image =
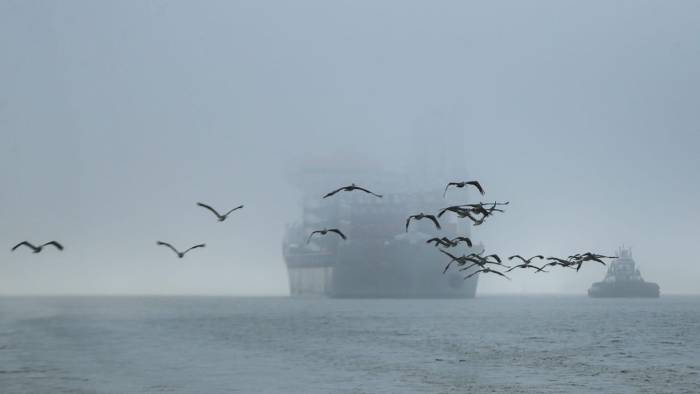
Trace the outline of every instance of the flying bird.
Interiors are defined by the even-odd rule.
[[[437,215],[438,219],[448,211],[456,213],[460,218],[469,218],[473,223],[473,225],[477,226],[483,224],[484,221],[487,215],[482,214],[482,217],[480,218],[473,216],[473,213],[480,214],[480,212],[476,212],[473,208],[466,208],[463,206],[451,206],[442,209]]]
[[[511,256],[507,259],[511,260],[514,258],[518,258],[523,261],[523,263],[529,264],[531,263],[533,259],[537,258],[540,259],[544,259],[544,256],[540,255],[538,255],[528,258],[530,259],[525,259],[525,258],[519,255],[515,255]]]
[[[448,183],[446,187],[444,192],[443,197],[445,196],[448,189],[452,186],[459,188],[463,188],[467,185],[475,186],[482,196],[486,193],[478,181],[465,181],[463,182],[452,182]]]
[[[456,261],[460,266],[464,265],[468,262],[473,262],[471,263],[481,266],[479,267],[483,267],[486,262],[482,260],[480,256],[473,254],[459,256],[455,256],[448,252],[444,250],[440,249],[440,253],[441,252],[451,258],[450,262],[446,266],[443,271],[443,275],[447,271],[452,263]]]
[[[159,241],[157,241],[157,245],[161,246],[165,246],[169,248],[174,252],[176,253],[179,258],[183,258],[187,252],[188,253],[191,250],[198,248],[204,247],[207,245],[203,244],[200,244],[193,246],[182,252],[179,251],[174,247],[170,244],[165,242]]]
[[[382,195],[377,194],[367,189],[357,186],[353,183],[349,186],[347,186],[341,187],[324,195],[323,198],[326,198],[332,196],[341,191],[345,191],[350,192],[350,191],[359,190],[364,192],[375,196],[382,199]]]
[[[577,265],[576,270],[578,272],[584,262],[589,261],[595,261],[600,263],[605,266],[607,264],[601,259],[605,258],[612,259],[617,257],[611,256],[606,256],[598,254],[588,252],[583,254],[576,254],[572,256],[569,256],[573,264]]]
[[[490,254],[492,255],[485,256],[484,259],[493,258],[498,264],[502,264],[502,261],[500,257],[496,254]]]
[[[561,265],[563,264],[557,261],[548,261],[550,262],[546,263],[539,268],[542,270],[547,267],[557,266],[557,265],[565,267],[569,267],[569,265]]]
[[[451,247],[456,246],[456,243],[452,242],[449,238],[445,237],[439,238],[437,236],[426,241],[429,244],[434,242],[436,247],[440,246],[447,247]]]
[[[614,256],[607,256],[593,253],[589,252],[587,252],[582,255],[590,259],[596,258],[599,259],[603,258],[608,259],[615,259],[618,257]]]
[[[528,268],[532,268],[536,270],[535,272],[548,272],[543,270],[545,266],[550,265],[553,263],[547,264],[546,264],[542,267],[541,268],[527,263],[522,263],[524,264],[517,265],[512,267],[505,271],[506,273],[511,271],[517,268],[524,268],[522,269]]]
[[[452,262],[456,262],[460,266],[464,265],[468,262],[472,263],[469,267],[460,269],[460,271],[467,269],[475,265],[477,265],[483,268],[487,264],[497,264],[488,260],[474,253],[467,255],[463,254],[462,256],[455,256],[441,249],[440,248],[440,253],[441,252],[451,258],[450,263],[449,261],[442,273],[445,273],[448,269]]]
[[[226,213],[222,215],[213,208],[210,206],[200,202],[197,202],[197,205],[201,207],[205,208],[212,212],[217,217],[219,222],[223,222],[228,216],[230,214],[235,211],[244,207],[244,205],[241,205],[234,208],[230,210]]]
[[[551,261],[557,265],[566,266],[568,266],[572,264],[572,261],[550,256],[550,257],[545,258],[550,261]],[[549,263],[551,264],[549,265],[555,265],[553,264]]]
[[[309,236],[307,240],[307,243],[309,243],[314,234],[326,235],[328,232],[332,232],[338,234],[343,240],[347,239],[345,235],[338,229],[334,228],[330,229],[326,229],[313,231]]]
[[[466,270],[476,265],[477,265],[483,268],[488,264],[497,265],[507,268],[511,268],[503,264],[502,263],[497,255],[491,255],[483,257],[476,254],[472,254],[465,257],[465,261],[470,261],[474,263],[469,266],[461,268],[460,271]],[[487,258],[491,257],[497,261],[492,261]]]
[[[475,218],[467,214],[482,215],[482,222],[486,216],[492,216],[494,212],[506,212],[502,209],[496,207],[500,206],[509,205],[509,201],[501,202],[494,201],[493,203],[485,203],[483,202],[471,204],[464,204],[448,207],[439,212],[443,215],[445,211],[452,211],[463,217],[469,216],[473,221]]]
[[[466,243],[468,247],[472,247],[472,241],[469,239],[471,238],[459,236],[452,239],[451,242],[456,245],[457,244],[460,242],[464,242]]]
[[[449,267],[452,263],[452,262],[456,261],[460,262],[460,258],[457,257],[451,254],[450,253],[440,249],[440,253],[441,252],[451,258],[451,259],[445,267],[443,271],[443,275],[449,268]]]
[[[482,202],[477,204],[466,204],[471,208],[472,212],[476,213],[481,214],[485,217],[490,216],[495,212],[499,212],[501,213],[506,212],[502,209],[496,208],[500,205],[507,205],[510,203],[507,201],[504,203],[499,203],[495,201],[492,203],[486,203],[486,204]]]
[[[584,258],[588,259],[589,260],[605,258],[611,259],[618,258],[614,256],[606,256],[589,252],[585,252],[587,253],[579,254],[575,254],[567,257],[570,259],[577,260]]]
[[[453,212],[457,214],[461,218],[467,217],[474,222],[480,221],[484,219],[478,219],[470,214],[472,213],[471,209],[465,208],[462,206],[451,206],[442,209],[437,216],[439,218],[447,212]]]
[[[59,250],[61,251],[63,250],[63,246],[59,243],[56,241],[51,241],[41,245],[37,246],[36,246],[32,244],[27,241],[23,241],[14,246],[11,250],[14,251],[21,246],[25,246],[31,249],[32,249],[33,253],[40,253],[44,247],[50,245],[55,247]]]
[[[423,213],[419,213],[419,214],[409,216],[406,221],[406,231],[408,231],[408,228],[411,220],[413,219],[417,220],[428,219],[432,221],[438,229],[442,229],[437,219],[434,215],[428,215]]]
[[[498,271],[488,268],[483,268],[481,269],[476,271],[464,277],[465,280],[479,273],[493,273],[501,276],[509,280],[511,280],[509,277]]]

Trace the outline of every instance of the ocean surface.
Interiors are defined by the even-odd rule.
[[[208,297],[0,297],[0,393],[481,393],[700,393],[700,296],[663,296],[659,299],[591,299],[581,296],[484,296],[468,300],[356,300]]]

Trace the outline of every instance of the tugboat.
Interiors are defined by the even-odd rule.
[[[618,251],[616,260],[614,260],[609,264],[607,274],[603,281],[594,283],[588,291],[588,295],[593,298],[612,297],[643,297],[658,298],[660,295],[660,289],[658,284],[644,281],[639,270],[635,268],[635,262],[632,257],[631,250],[627,249],[621,247]]]

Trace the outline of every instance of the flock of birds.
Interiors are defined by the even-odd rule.
[[[527,258],[520,255],[509,256],[507,260],[519,259],[522,263],[513,266],[509,266],[503,263],[502,259],[496,254],[485,256],[474,253],[458,256],[452,254],[441,249],[440,251],[449,257],[450,260],[442,273],[447,271],[452,263],[455,262],[460,266],[459,271],[465,271],[477,266],[480,268],[464,277],[466,279],[479,273],[491,273],[499,275],[510,280],[510,278],[504,274],[517,269],[535,269],[534,273],[543,272],[547,272],[544,268],[558,266],[579,270],[584,262],[593,261],[606,265],[603,259],[611,259],[615,256],[606,256],[589,252],[581,254],[570,255],[565,259],[550,256],[546,258],[546,263],[541,266],[538,266],[532,263],[534,259],[545,260],[544,255],[537,255]],[[507,270],[502,272],[489,267],[488,265],[500,267]]]
[[[469,237],[459,236],[451,239],[447,237],[435,237],[427,240],[426,243],[432,244],[450,259],[443,270],[445,274],[454,262],[460,272],[476,269],[467,273],[464,280],[480,273],[487,274],[494,274],[511,280],[506,274],[516,269],[533,269],[535,273],[546,272],[545,268],[560,266],[578,271],[585,262],[595,262],[606,265],[604,259],[616,258],[589,252],[571,255],[566,258],[538,255],[527,258],[517,254],[507,257],[508,261],[516,260],[520,263],[512,266],[505,264],[503,259],[497,254],[483,256],[483,252],[458,255],[451,253],[445,249],[455,248],[463,243],[471,248],[473,244]],[[406,219],[405,228],[407,232],[412,221],[430,220],[437,230],[442,228],[439,221],[442,216],[449,212],[455,214],[460,218],[467,218],[476,226],[483,224],[486,219],[497,213],[505,212],[502,207],[508,205],[509,201],[503,202],[494,201],[493,203],[486,203],[482,202],[449,206],[442,209],[436,214],[428,214],[421,212],[410,216]],[[33,253],[40,253],[46,246],[52,246],[61,251],[65,248],[58,241],[52,241],[39,245],[35,245],[27,241],[22,241],[12,248],[13,252],[21,246],[31,249]],[[343,186],[324,195],[323,199],[331,197],[341,192],[360,191],[378,198],[384,197],[354,183],[348,186]],[[443,195],[444,198],[450,188],[462,188],[469,186],[476,188],[481,195],[485,195],[485,191],[477,180],[458,182],[451,182],[446,185]],[[214,214],[219,222],[225,221],[230,214],[245,207],[241,204],[222,214],[209,205],[197,201],[197,206],[204,208]],[[307,245],[314,236],[325,236],[329,234],[334,234],[347,241],[347,237],[339,228],[326,228],[312,231],[307,238]],[[179,258],[183,258],[189,252],[195,249],[204,248],[206,244],[198,244],[181,251],[169,243],[157,240],[156,244],[171,249]],[[538,266],[533,264],[533,260],[545,260],[545,264]]]
[[[544,268],[559,266],[579,271],[583,263],[591,261],[606,265],[604,259],[612,259],[616,257],[587,252],[571,255],[566,258],[538,255],[527,258],[517,254],[508,257],[507,261],[519,260],[520,264],[510,266],[504,263],[502,258],[496,254],[482,256],[483,252],[464,254],[457,256],[444,249],[454,248],[463,243],[470,247],[474,246],[471,239],[462,235],[451,239],[446,237],[435,237],[427,240],[426,243],[432,244],[450,259],[444,269],[443,274],[456,262],[459,271],[466,271],[474,268],[478,268],[465,275],[464,280],[480,273],[486,274],[491,273],[511,280],[505,273],[518,269],[535,269],[534,273],[547,272]],[[449,206],[442,209],[436,214],[428,214],[421,212],[410,216],[406,219],[405,228],[407,232],[412,221],[428,220],[433,223],[436,229],[442,229],[439,219],[448,212],[452,212],[460,218],[467,218],[476,226],[483,224],[486,219],[495,213],[504,211],[501,207],[508,205],[509,201],[503,202],[494,201],[493,203],[486,203],[482,202]],[[485,191],[478,181],[449,182],[446,186],[443,194],[444,198],[450,188],[462,188],[469,186],[476,188],[481,195],[485,195]],[[333,196],[340,192],[360,191],[382,199],[382,196],[362,187],[352,184],[332,191],[322,197],[327,198]],[[333,232],[346,241],[346,236],[339,228],[324,228],[324,229],[312,231],[307,240],[308,244],[315,235],[326,235]],[[541,267],[532,263],[536,259],[547,261]],[[495,267],[504,270],[499,272]]]
[[[13,252],[21,246],[24,246],[31,249],[35,253],[40,253],[45,246],[53,246],[60,251],[64,249],[63,245],[56,241],[51,241],[37,246],[27,241],[22,241],[16,245],[11,249]],[[203,243],[192,246],[182,251],[179,250],[171,244],[163,241],[157,241],[155,245],[167,247],[177,255],[178,258],[183,258],[189,251],[199,248],[203,248],[207,245]],[[244,207],[243,205],[240,205],[223,214],[219,213],[216,209],[206,204],[197,201],[197,206],[207,209],[215,215],[219,222],[225,221],[230,214]]]

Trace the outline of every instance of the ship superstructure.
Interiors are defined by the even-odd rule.
[[[302,216],[298,222],[288,225],[282,251],[288,270],[291,296],[320,295],[334,297],[474,297],[479,275],[464,281],[462,273],[455,272],[441,273],[449,259],[432,246],[425,241],[434,236],[468,236],[471,225],[443,216],[441,230],[437,230],[429,220],[413,221],[407,232],[405,225],[407,216],[419,212],[434,213],[449,203],[443,196],[443,190],[412,190],[401,174],[344,168],[334,169],[316,163],[297,174],[297,184],[302,192]],[[332,183],[334,179],[360,180],[360,184],[384,196],[380,198],[360,192],[341,192],[330,198],[321,198],[326,191],[343,185]],[[308,235],[315,230],[336,227],[349,238],[345,241],[335,236],[314,237],[307,243]],[[461,247],[453,251],[458,254],[483,251],[483,246],[478,244],[471,248]]]

